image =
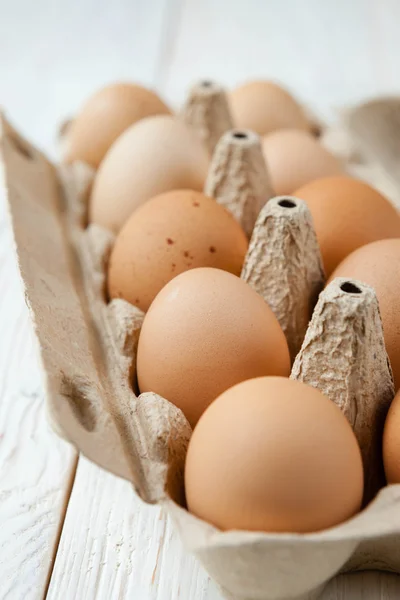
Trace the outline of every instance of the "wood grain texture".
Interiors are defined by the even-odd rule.
[[[170,522],[158,507],[146,505],[135,495],[130,484],[105,472],[81,457],[79,461],[75,483],[70,500],[47,598],[51,600],[67,599],[150,600],[221,600],[221,596],[198,563],[184,549]]]
[[[35,342],[12,249],[11,235],[5,221],[4,202],[1,206],[0,238],[0,429],[0,599],[5,600],[22,600],[41,597],[45,594],[47,583],[58,541],[59,534],[76,466],[76,452],[49,430],[44,408],[44,400]]]
[[[325,116],[332,117],[335,108],[373,94],[399,90],[398,71],[400,5],[397,0],[338,0],[334,1],[252,0],[201,0],[117,0],[111,3],[104,0],[13,0],[0,0],[0,98],[11,119],[35,142],[55,156],[54,134],[61,120],[73,113],[90,93],[108,81],[130,79],[158,87],[174,105],[180,103],[189,84],[206,75],[231,86],[247,78],[265,76],[281,80],[304,101]],[[129,485],[80,458],[53,571],[52,560],[75,466],[74,451],[50,432],[44,417],[42,388],[30,325],[11,250],[11,239],[4,219],[0,218],[0,600],[34,600],[44,597],[50,574],[48,597],[55,600],[221,600],[221,596],[197,562],[185,552],[170,523],[157,508],[144,505],[134,495]],[[323,600],[394,600],[400,597],[400,576],[381,573],[359,573],[339,576],[329,583],[322,596]]]
[[[185,551],[169,520],[159,508],[143,504],[133,492],[130,484],[104,472],[81,456],[79,462],[75,483],[71,497],[61,538],[56,562],[49,587],[48,600],[70,599],[101,600],[224,600],[219,591],[196,560]],[[330,581],[321,596],[321,600],[397,600],[400,596],[400,576],[386,573],[365,572],[341,575]]]

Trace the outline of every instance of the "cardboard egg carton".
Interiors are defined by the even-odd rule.
[[[190,514],[184,507],[183,474],[184,461],[191,430],[181,410],[153,392],[136,396],[131,386],[135,378],[135,354],[144,313],[119,298],[107,303],[105,284],[107,262],[114,238],[111,233],[93,224],[86,228],[88,194],[93,174],[89,167],[77,163],[67,167],[53,164],[0,117],[0,149],[3,182],[8,199],[20,271],[40,347],[49,417],[57,432],[100,466],[130,481],[143,501],[162,504],[173,520],[187,548],[195,554],[226,595],[235,600],[316,599],[329,578],[341,570],[382,569],[400,572],[400,484],[383,488],[367,507],[352,519],[329,530],[307,534],[281,534],[238,531],[221,532]],[[255,227],[241,276],[269,302],[285,331],[294,363],[291,377],[313,384],[339,404],[354,427],[368,471],[365,501],[369,501],[383,483],[381,456],[381,436],[384,415],[393,396],[393,381],[385,350],[377,300],[373,289],[358,282],[335,280],[320,295],[308,329],[308,314],[325,282],[320,256],[308,209],[303,202],[295,198],[277,198],[262,206],[272,193],[257,137],[250,133],[240,137],[228,131],[218,143],[205,189],[236,214],[248,232]],[[229,127],[219,90],[213,87],[206,93],[202,90],[189,99],[185,119],[197,128],[212,151],[216,145],[216,137]],[[393,184],[387,162],[379,163],[371,148],[380,144],[370,141],[371,154],[361,159],[356,150],[358,144],[365,148],[350,125],[351,119],[325,140],[347,159],[351,168],[377,173],[388,188]],[[341,335],[347,357],[332,359],[332,348]],[[353,344],[356,337],[364,343]]]

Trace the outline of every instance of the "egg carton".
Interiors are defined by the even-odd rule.
[[[106,300],[106,268],[114,238],[111,233],[95,225],[87,226],[87,202],[93,171],[84,164],[55,165],[27,141],[2,116],[0,122],[0,149],[3,183],[9,205],[20,271],[39,343],[45,381],[48,414],[55,431],[98,465],[132,482],[135,492],[146,502],[160,504],[171,517],[187,548],[195,554],[228,599],[242,600],[316,599],[329,578],[340,571],[379,569],[400,572],[400,485],[385,486],[369,504],[384,481],[381,453],[383,419],[394,393],[391,371],[386,354],[375,291],[359,282],[335,279],[323,292],[324,274],[310,215],[305,203],[295,198],[277,198],[263,204],[272,194],[258,138],[250,132],[226,131],[232,124],[223,103],[227,102],[218,86],[204,85],[190,96],[182,117],[197,130],[214,155],[205,189],[234,213],[248,232],[254,229],[242,275],[270,304],[286,334],[293,362],[292,377],[313,385],[338,402],[355,429],[367,471],[365,509],[350,520],[328,530],[306,534],[221,531],[193,516],[184,507],[183,467],[191,429],[181,410],[153,392],[136,396],[131,386],[135,378],[135,354],[144,313],[121,299]],[[337,130],[324,132],[324,142],[346,158],[350,170],[363,171],[367,180],[380,179],[381,187],[398,189],[387,162],[379,160],[371,148],[380,146],[374,141],[365,142],[362,131],[353,128],[355,111]],[[339,340],[344,350],[339,357],[332,352]],[[319,296],[310,325],[307,316]]]

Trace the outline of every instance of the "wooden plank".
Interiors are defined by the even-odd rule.
[[[117,0],[113,3],[97,0],[62,4],[47,0],[38,0],[34,4],[21,0],[15,0],[2,17],[5,32],[0,41],[0,55],[7,56],[0,83],[1,98],[18,124],[45,148],[54,151],[53,136],[60,119],[74,111],[88,94],[107,81],[123,78],[161,85],[173,102],[181,100],[189,82],[202,76],[213,77],[230,85],[251,76],[262,75],[279,78],[297,91],[300,97],[328,114],[330,106],[344,103],[373,91],[389,79],[381,69],[383,61],[374,62],[372,49],[378,42],[371,37],[373,17],[365,12],[362,0],[351,3],[342,0],[323,6],[318,0],[309,0],[298,7],[288,0],[272,0],[266,4],[252,0],[244,4],[233,0],[228,5],[207,0],[158,0],[147,4],[138,0]],[[0,283],[3,296],[0,307],[9,322],[0,324],[0,373],[3,386],[0,399],[0,469],[0,522],[5,523],[0,542],[0,598],[21,599],[40,598],[46,590],[43,577],[50,564],[73,469],[73,452],[47,432],[40,396],[40,386],[24,303],[16,302],[9,252],[0,242]],[[49,598],[167,600],[220,600],[221,596],[196,561],[184,551],[168,520],[154,507],[146,507],[134,496],[131,487],[81,458],[48,591]],[[399,598],[398,577],[382,574],[357,574],[337,577],[325,590],[324,600]],[[395,58],[399,41],[393,25],[390,50]],[[70,470],[61,466],[70,451]],[[392,75],[395,64],[394,57],[387,72]],[[31,49],[22,58],[20,47]],[[357,53],[353,57],[354,39],[357,39]],[[49,490],[42,494],[44,481]]]
[[[185,551],[171,524],[158,507],[145,505],[134,493],[130,484],[105,472],[81,457],[79,463],[75,483],[70,500],[52,578],[50,583],[47,600],[58,600],[62,598],[84,598],[88,600],[119,600],[126,599],[149,600],[222,600],[221,596],[197,562]]]
[[[0,549],[0,599],[5,600],[23,600],[40,598],[45,594],[68,498],[76,466],[76,453],[70,446],[51,432],[46,420],[42,387],[36,345],[12,249],[11,233],[6,224],[2,204],[0,231],[0,345],[0,520],[1,526]]]
[[[169,519],[164,516],[159,508],[145,505],[137,498],[129,484],[101,470],[84,458],[80,458],[77,472],[76,481],[71,497],[47,600],[58,600],[62,598],[84,598],[88,600],[223,600],[222,596],[197,561],[185,551]],[[364,572],[338,576],[328,584],[321,596],[321,600],[396,600],[400,597],[400,576],[386,573]]]

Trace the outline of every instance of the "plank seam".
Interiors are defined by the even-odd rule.
[[[68,484],[64,499],[64,504],[61,512],[54,543],[52,555],[48,572],[43,592],[42,600],[45,600],[47,597],[58,553],[61,537],[71,496],[75,481],[79,460],[79,454],[77,454],[74,460],[74,463],[70,473]]]

